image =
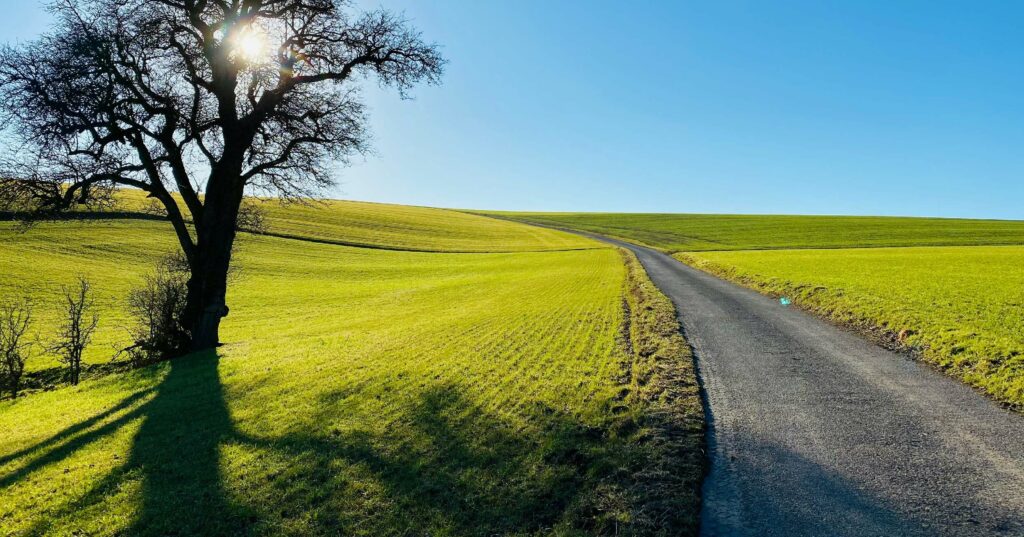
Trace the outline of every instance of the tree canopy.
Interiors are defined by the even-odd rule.
[[[199,347],[216,344],[216,324],[228,312],[223,298],[241,201],[247,192],[290,197],[313,196],[334,182],[333,170],[367,148],[367,115],[359,94],[360,82],[371,79],[404,95],[417,83],[438,83],[445,63],[436,46],[427,42],[399,16],[382,10],[358,13],[344,0],[59,0],[49,5],[58,22],[50,32],[31,43],[0,49],[0,115],[8,148],[0,162],[0,206],[36,217],[52,216],[76,206],[109,203],[119,185],[142,189],[163,205],[191,271],[186,320]],[[213,332],[199,325],[204,315]]]

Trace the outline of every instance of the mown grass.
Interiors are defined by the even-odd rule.
[[[976,247],[949,247],[739,252],[707,252],[695,254],[677,254],[684,262],[772,295],[787,296],[796,303],[840,323],[854,326],[892,342],[918,351],[922,358],[975,386],[983,389],[997,399],[1024,408],[1024,246],[980,246]]]
[[[891,246],[988,245],[1024,244],[1024,221],[885,217],[836,216],[736,215],[594,213],[494,213],[485,213],[527,222],[587,231],[647,245],[668,252],[765,249],[884,247]]]
[[[665,302],[647,308],[654,295],[647,291],[624,310],[623,297],[637,286],[635,270],[627,271],[618,252],[581,238],[562,239],[591,249],[575,251],[465,254],[408,252],[358,248],[243,234],[223,332],[227,344],[218,350],[0,403],[0,534],[183,535],[246,534],[309,535],[675,534],[695,529],[701,420],[692,368],[666,370],[663,364],[688,364],[685,348],[666,322]],[[53,324],[56,288],[81,273],[93,279],[102,320],[89,360],[108,358],[120,337],[124,295],[174,242],[165,222],[141,220],[44,223],[21,235],[4,229],[0,294],[36,296],[40,329]],[[638,315],[661,310],[660,332],[623,332],[623,326],[646,326]],[[520,234],[520,249],[548,249],[545,235]]]

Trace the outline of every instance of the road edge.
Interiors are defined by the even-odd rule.
[[[659,535],[696,535],[699,529],[702,483],[708,467],[705,404],[692,350],[684,336],[675,307],[650,279],[636,255],[627,249],[616,247],[622,257],[626,272],[623,294],[624,320],[621,337],[630,360],[624,367],[620,399],[633,410],[633,415],[619,426],[631,429],[630,438],[651,454],[639,468],[632,469],[629,488],[636,504],[633,510],[638,516],[636,523],[642,534]]]

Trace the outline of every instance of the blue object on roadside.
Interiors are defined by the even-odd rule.
[[[781,297],[780,300],[781,305],[786,306],[791,304],[791,302],[788,298],[784,297]]]

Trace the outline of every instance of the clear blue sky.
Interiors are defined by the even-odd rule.
[[[944,1],[562,1],[448,1],[385,0],[363,4],[402,10],[428,38],[442,44],[450,65],[442,87],[418,89],[412,102],[372,88],[366,94],[372,107],[376,154],[344,171],[337,197],[447,207],[533,210],[931,215],[1024,218],[1024,2]],[[1,0],[0,40],[27,39],[45,27],[46,20],[30,0]]]

